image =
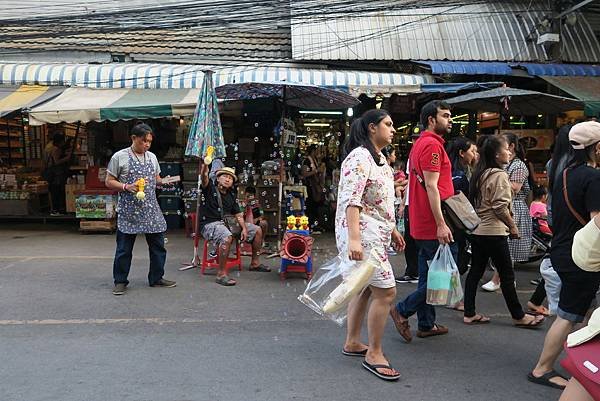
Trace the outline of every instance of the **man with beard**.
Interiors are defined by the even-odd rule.
[[[451,170],[451,162],[444,148],[443,136],[451,131],[452,125],[450,106],[443,101],[435,100],[426,104],[422,109],[420,119],[422,124],[426,129],[415,143],[409,155],[409,186],[410,206],[409,210],[410,234],[415,240],[417,244],[419,277],[417,290],[411,294],[407,298],[391,308],[390,314],[400,335],[409,343],[412,339],[408,318],[417,312],[418,324],[417,336],[421,338],[446,334],[449,329],[436,323],[434,307],[426,303],[428,268],[428,261],[432,260],[440,244],[450,244],[455,261],[457,257],[457,248],[450,229],[446,223],[442,213],[441,202],[454,194]]]

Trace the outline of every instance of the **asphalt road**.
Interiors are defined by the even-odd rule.
[[[340,353],[345,331],[329,321],[323,320],[296,300],[307,282],[298,276],[281,283],[276,273],[241,272],[237,287],[226,288],[215,284],[212,276],[201,276],[197,270],[178,272],[179,264],[191,256],[191,241],[179,233],[169,235],[166,278],[178,281],[174,289],[149,288],[146,281],[148,258],[144,238],[138,238],[130,280],[130,289],[124,297],[112,296],[113,235],[82,235],[67,226],[32,226],[1,223],[0,238],[0,401],[75,400],[179,401],[190,400],[481,400],[557,400],[561,392],[529,383],[525,376],[537,359],[549,321],[542,330],[514,329],[500,293],[478,293],[478,308],[494,320],[487,326],[465,326],[460,313],[438,307],[438,321],[450,327],[450,335],[403,343],[389,320],[383,345],[388,358],[403,375],[399,382],[385,383],[361,368],[361,358],[344,357]],[[517,273],[519,295],[524,305],[533,289],[528,280],[536,277],[535,266],[524,266]],[[315,261],[317,265],[335,252],[331,235],[316,237]],[[399,297],[413,291],[415,284],[398,285]],[[402,256],[391,258],[397,273],[401,273]],[[264,262],[275,268],[280,259],[268,259]]]

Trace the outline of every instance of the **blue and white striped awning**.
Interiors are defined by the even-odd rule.
[[[77,86],[93,88],[134,88],[189,89],[200,88],[203,77],[203,70],[214,70],[215,87],[233,83],[258,82],[265,83],[282,81],[326,87],[345,91],[356,97],[361,94],[374,95],[383,95],[416,93],[420,92],[420,85],[434,82],[432,76],[396,73],[338,70],[327,70],[269,66],[253,66],[231,67],[193,65],[124,63],[105,64],[5,63],[0,65],[0,84],[11,85],[23,84],[53,86]]]

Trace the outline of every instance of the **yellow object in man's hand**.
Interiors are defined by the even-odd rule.
[[[141,178],[137,180],[138,191],[136,194],[136,198],[139,200],[144,200],[145,198],[145,191],[144,193],[145,187],[145,179],[143,178]]]
[[[215,150],[214,146],[208,146],[206,152],[206,154],[204,158],[204,163],[205,165],[209,165],[212,163],[213,159],[214,152]]]

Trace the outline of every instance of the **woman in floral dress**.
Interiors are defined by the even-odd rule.
[[[398,250],[404,249],[404,240],[395,227],[393,174],[380,150],[391,144],[395,131],[389,114],[383,110],[371,110],[353,122],[350,134],[343,147],[344,159],[341,169],[336,217],[336,244],[341,256],[348,262],[366,260],[373,248],[378,254],[381,262],[374,273],[367,288],[351,302],[348,308],[348,320],[347,337],[342,351],[344,355],[364,357],[363,366],[378,377],[385,380],[396,380],[401,376],[390,364],[383,354],[381,342],[390,306],[393,302],[396,294],[394,274],[388,259],[387,248],[392,240]],[[371,303],[368,309],[368,329],[369,345],[362,343],[360,338],[362,323],[367,311],[369,299]]]

